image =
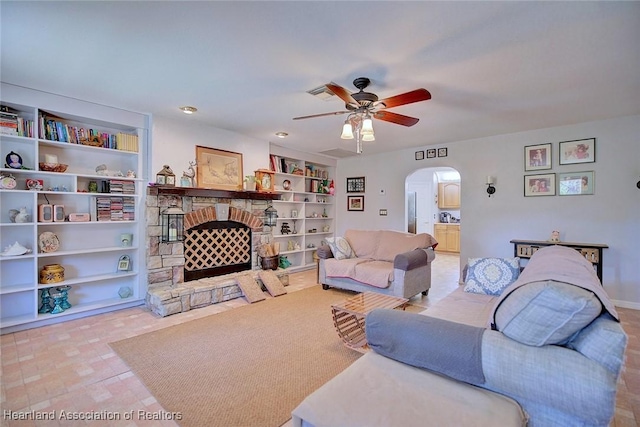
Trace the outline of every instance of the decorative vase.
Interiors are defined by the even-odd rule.
[[[68,301],[68,292],[71,287],[72,286],[66,285],[65,286],[57,287],[56,290],[60,292],[62,295],[62,300],[60,304],[61,308],[64,310],[68,309],[72,307],[71,305]]]
[[[56,283],[64,281],[64,269],[61,265],[57,264],[52,264],[48,265],[45,265],[40,272],[40,283],[45,284]]]
[[[50,313],[53,309],[51,306],[51,299],[50,295],[49,288],[44,288],[41,292],[41,301],[42,303],[38,311],[41,314]]]
[[[63,312],[64,310],[62,307],[63,295],[60,291],[51,295],[53,297],[54,301],[54,307],[52,311],[51,310],[51,314],[57,314]]]

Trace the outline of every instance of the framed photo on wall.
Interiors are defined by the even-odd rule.
[[[559,163],[560,165],[595,162],[595,138],[586,139],[569,141],[564,141],[559,143]]]
[[[424,155],[424,151],[420,150],[422,151],[416,151],[415,154],[415,160],[423,160],[425,158]]]
[[[347,196],[347,207],[348,211],[364,211],[364,196]]]
[[[447,157],[448,153],[448,148],[444,147],[446,148],[439,148],[437,152],[439,158],[440,157]]]
[[[346,178],[346,191],[349,193],[353,193],[355,192],[360,193],[365,192],[365,177],[352,177],[350,178]]]
[[[552,169],[552,143],[547,143],[545,144],[541,144],[524,147],[525,165],[525,171]]]
[[[436,158],[436,149],[427,149],[426,152],[426,157],[429,158]]]
[[[594,195],[594,171],[589,171],[587,172],[558,173],[558,193],[560,196],[571,195]]]
[[[244,175],[243,174],[243,161],[242,154],[228,151],[201,146],[196,146],[197,182],[198,187],[203,188],[237,191],[242,191]]]
[[[556,194],[555,181],[555,176],[554,172],[549,174],[527,175],[524,176],[524,193],[525,197],[546,196],[552,196]]]

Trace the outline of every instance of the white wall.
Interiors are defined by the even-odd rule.
[[[239,153],[243,154],[243,176],[252,175],[256,169],[268,169],[269,163],[269,142],[254,139],[232,132],[188,121],[155,116],[153,119],[152,136],[150,147],[151,166],[149,176],[151,182],[155,181],[155,174],[162,169],[164,164],[168,164],[175,174],[177,183],[189,166],[189,161],[194,161],[196,156],[196,145]]]
[[[461,190],[461,260],[478,256],[513,256],[512,239],[547,240],[552,230],[561,230],[561,240],[586,243],[604,243],[610,246],[604,252],[603,283],[609,295],[619,305],[640,309],[640,253],[637,246],[640,241],[640,190],[635,186],[640,177],[640,116],[632,116],[458,142],[438,145],[437,147],[448,147],[448,156],[415,161],[413,149],[375,155],[365,155],[339,159],[336,178],[337,235],[342,235],[347,228],[404,230],[405,222],[404,179],[415,170],[427,167],[449,166],[459,170],[463,184]],[[595,171],[595,194],[587,196],[524,197],[524,146],[550,142],[553,146],[553,167],[548,173]],[[596,163],[558,166],[558,141],[596,137]],[[347,176],[366,176],[365,212],[347,212],[344,185]],[[487,197],[485,180],[487,175],[495,176],[497,192],[491,198]],[[380,207],[388,210],[388,216],[382,217],[377,214]],[[380,189],[386,189],[386,195],[380,195]]]

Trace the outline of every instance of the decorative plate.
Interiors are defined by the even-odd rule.
[[[0,188],[7,189],[14,189],[16,186],[16,181],[14,177],[10,175],[11,176],[1,176],[0,179]]]
[[[39,237],[39,247],[42,252],[49,253],[54,252],[58,250],[60,245],[58,237],[54,233],[50,232],[42,232]]]
[[[283,181],[283,189],[287,191],[291,190],[291,184],[290,180],[287,179]]]

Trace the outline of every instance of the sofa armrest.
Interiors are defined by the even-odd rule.
[[[396,255],[394,259],[394,268],[407,271],[423,266],[428,265],[435,257],[435,253],[432,247],[424,249],[417,249]]]
[[[316,250],[317,256],[321,259],[327,259],[332,258],[334,257],[329,245],[322,245]]]

